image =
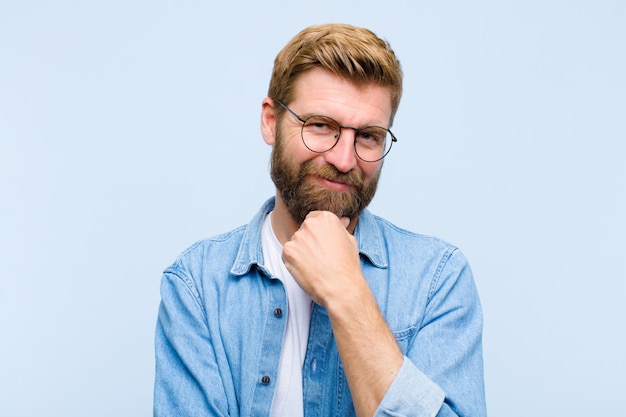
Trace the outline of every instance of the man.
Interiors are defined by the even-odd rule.
[[[277,191],[247,226],[194,245],[163,273],[161,303],[156,334],[156,375],[154,404],[156,416],[484,416],[485,412],[481,346],[482,314],[472,275],[466,260],[456,248],[437,239],[404,231],[365,210],[374,195],[384,158],[397,138],[389,131],[403,90],[401,67],[389,45],[367,30],[347,25],[322,25],[306,28],[288,43],[276,58],[268,95],[262,102],[261,129],[265,142],[272,146],[271,176]]]

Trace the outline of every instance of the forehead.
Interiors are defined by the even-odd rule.
[[[294,83],[294,98],[289,105],[297,112],[301,112],[301,116],[316,114],[322,114],[333,118],[345,125],[361,126],[374,124],[383,126],[387,126],[391,120],[392,105],[391,92],[390,88],[373,83],[360,85],[320,68],[316,68],[307,71],[299,76]]]

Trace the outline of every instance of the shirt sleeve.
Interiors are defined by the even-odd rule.
[[[441,406],[444,399],[445,395],[441,388],[415,367],[415,365],[405,356],[401,369],[393,382],[375,414],[376,417],[391,416],[434,416]],[[421,387],[417,391],[416,387]]]
[[[482,315],[480,303],[470,267],[462,254],[452,247],[442,258],[430,284],[429,297],[421,326],[406,353],[402,367],[377,409],[376,416],[451,417],[486,417],[482,352]]]
[[[215,348],[212,342],[205,315],[198,292],[189,278],[172,272],[165,272],[161,282],[161,299],[155,336],[155,354],[156,362],[154,396],[154,416],[224,416],[229,414],[226,391],[220,375]]]

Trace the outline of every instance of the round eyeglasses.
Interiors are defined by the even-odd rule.
[[[357,128],[349,126],[343,126],[333,119],[329,117],[320,115],[313,115],[304,119],[293,111],[282,102],[277,100],[280,105],[302,123],[301,135],[304,145],[311,151],[317,153],[324,153],[332,149],[338,142],[340,138],[342,129],[351,129],[355,131],[355,138],[354,143],[355,153],[358,158],[366,162],[376,162],[384,158],[389,152],[393,144],[397,139],[389,129],[377,126],[369,126],[361,128]]]

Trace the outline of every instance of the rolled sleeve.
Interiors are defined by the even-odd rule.
[[[401,416],[430,417],[436,416],[444,401],[445,395],[442,389],[432,381],[422,372],[406,357],[405,357],[401,368],[378,408],[375,414],[376,417],[391,416],[397,417]],[[421,387],[417,391],[415,387]]]

